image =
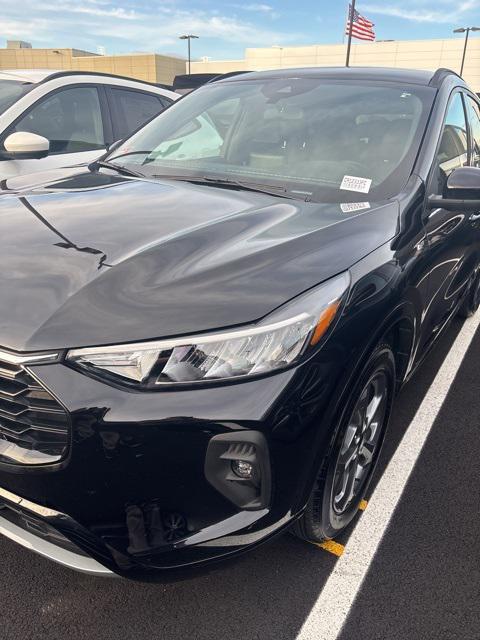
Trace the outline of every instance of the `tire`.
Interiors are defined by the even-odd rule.
[[[463,318],[467,318],[473,316],[476,312],[480,306],[480,271],[477,271],[472,283],[469,288],[464,301],[461,306],[458,312],[458,315]]]
[[[297,537],[317,543],[333,538],[346,528],[357,513],[359,505],[365,494],[379,455],[390,415],[395,392],[395,359],[389,344],[380,344],[370,356],[348,398],[345,409],[340,417],[340,425],[332,439],[332,444],[329,452],[321,464],[306,508],[300,519],[293,524],[292,531]]]

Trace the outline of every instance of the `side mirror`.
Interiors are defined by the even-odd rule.
[[[474,167],[461,167],[453,171],[448,178],[444,195],[446,197],[434,196],[428,197],[428,202],[429,208],[442,208],[448,210],[456,211],[460,210],[475,211],[480,210],[480,168]]]
[[[6,151],[4,157],[11,159],[40,159],[48,156],[49,152],[50,144],[48,139],[35,133],[27,132],[16,132],[9,135],[4,142],[4,147]]]
[[[480,198],[480,168],[474,167],[462,167],[453,171],[448,178],[446,188],[448,197],[455,196],[462,198],[475,199]]]

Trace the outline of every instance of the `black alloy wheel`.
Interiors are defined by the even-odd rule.
[[[304,514],[293,526],[293,531],[297,536],[310,541],[318,542],[335,537],[352,521],[365,494],[379,455],[388,423],[395,391],[395,359],[390,347],[386,344],[381,344],[370,356],[349,397],[329,453],[323,461]]]
[[[375,454],[381,441],[382,428],[388,404],[388,395],[387,391],[388,381],[385,371],[378,371],[368,382],[364,388],[351,415],[340,449],[335,468],[332,495],[332,507],[335,513],[339,515],[343,514],[358,497],[363,495],[364,486],[369,475]]]

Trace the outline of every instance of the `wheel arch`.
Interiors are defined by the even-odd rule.
[[[316,452],[306,478],[306,484],[301,492],[301,498],[297,503],[298,509],[293,510],[298,514],[303,511],[315,480],[316,470],[328,456],[335,441],[349,395],[354,387],[358,378],[368,361],[380,344],[387,343],[391,348],[395,359],[397,391],[401,387],[412,367],[418,323],[415,312],[415,307],[412,301],[404,300],[396,306],[378,326],[364,346],[360,355],[353,366],[338,384],[341,391],[335,398],[335,402],[331,403],[323,417],[330,425],[326,441],[322,436],[322,430],[319,429],[318,438],[313,446]]]
[[[351,387],[351,381],[356,379],[359,372],[378,345],[383,342],[387,342],[392,349],[395,359],[397,383],[397,388],[401,387],[412,367],[417,333],[418,321],[413,301],[405,300],[396,306],[378,325],[366,344],[351,373],[342,393],[342,397]]]

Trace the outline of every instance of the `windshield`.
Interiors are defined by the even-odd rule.
[[[11,106],[31,88],[31,84],[18,81],[8,80],[0,80],[0,115]]]
[[[214,178],[285,189],[292,197],[333,202],[383,199],[399,193],[409,177],[426,123],[435,92],[428,87],[380,83],[326,82],[316,78],[283,78],[279,79],[228,82],[208,85],[183,98],[112,152],[109,161],[151,177],[173,177],[177,179]]]

